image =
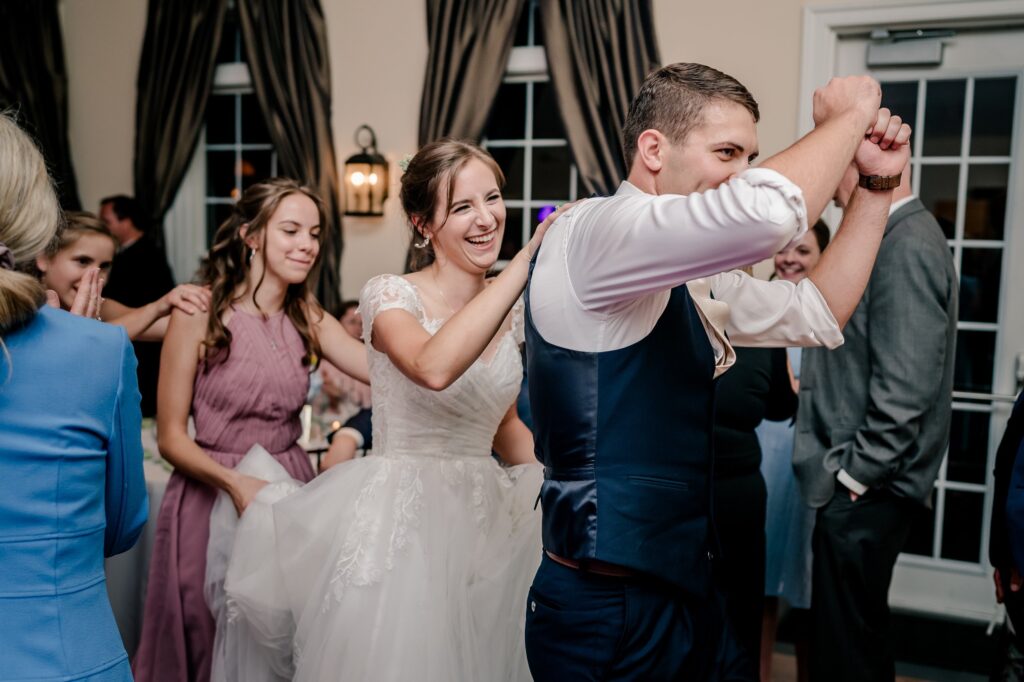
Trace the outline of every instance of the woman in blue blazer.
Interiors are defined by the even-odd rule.
[[[9,118],[0,115],[0,567],[0,679],[44,681],[86,680],[95,681],[131,680],[128,661],[107,597],[102,558],[131,548],[145,523],[148,506],[142,469],[141,420],[133,350],[124,329],[43,305],[44,293],[36,279],[18,271],[46,247],[60,220],[59,208],[42,157],[29,139]]]

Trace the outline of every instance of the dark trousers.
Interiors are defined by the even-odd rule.
[[[531,673],[537,682],[571,682],[633,680],[651,682],[682,680],[690,682],[743,679],[732,674],[731,662],[735,657],[735,645],[729,640],[720,605],[716,599],[698,600],[652,578],[627,578],[602,576],[562,566],[545,556],[528,595],[526,607],[526,648]]]
[[[750,472],[726,477],[716,477],[714,484],[714,517],[719,543],[719,555],[714,564],[715,583],[724,598],[727,618],[739,649],[738,665],[748,679],[757,680],[759,673],[761,638],[764,613],[766,488],[763,477],[757,468]]]
[[[894,660],[889,643],[889,611],[887,599],[895,562],[908,537],[913,520],[920,508],[915,502],[881,491],[870,491],[856,501],[851,501],[847,490],[837,483],[837,490],[831,501],[819,510],[813,537],[813,574],[811,677],[816,682],[857,682],[892,681],[895,676]]]
[[[1004,682],[1024,680],[1024,592],[1011,592],[1010,585],[1011,568],[1007,567],[1000,572],[1007,618],[999,638],[999,653],[990,673],[989,679]]]
[[[141,408],[143,417],[155,417],[157,409],[156,398],[159,375],[160,359],[162,344],[157,342],[135,341],[133,345],[138,363],[137,370],[137,375],[141,400]]]

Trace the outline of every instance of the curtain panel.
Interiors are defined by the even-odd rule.
[[[256,95],[278,157],[280,174],[291,177],[317,190],[324,203],[327,224],[322,226],[324,235],[317,289],[318,298],[328,311],[336,311],[341,302],[340,281],[340,265],[343,243],[338,186],[339,178],[331,126],[331,87],[326,24],[319,0],[238,0],[239,20],[248,63]]]
[[[162,244],[162,222],[178,191],[191,160],[203,125],[216,67],[216,58],[227,8],[227,0],[149,0],[146,30],[137,78],[136,130],[134,164],[134,192],[149,217],[149,228]]]
[[[428,58],[421,103],[418,137],[420,146],[444,136],[475,140],[481,137],[493,103],[502,80],[513,44],[516,26],[526,0],[427,0]]]
[[[622,149],[621,132],[629,106],[644,79],[659,63],[651,0],[540,0],[540,9],[549,71],[568,139],[583,185],[588,193],[606,195],[614,193],[620,183],[628,174]]]
[[[62,207],[69,210],[79,210],[81,205],[70,152],[68,133],[68,87],[59,14],[56,0],[34,0],[22,2],[0,2],[0,110],[12,112],[17,121],[35,140],[41,150],[55,184]]]

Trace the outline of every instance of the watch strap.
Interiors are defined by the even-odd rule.
[[[874,191],[883,191],[895,189],[900,185],[902,173],[891,176],[867,175],[859,174],[858,185],[863,188]]]

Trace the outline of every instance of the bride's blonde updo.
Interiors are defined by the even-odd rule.
[[[423,146],[412,158],[401,179],[400,200],[411,230],[410,270],[415,271],[431,264],[435,258],[433,244],[424,237],[440,230],[447,220],[453,196],[455,176],[472,159],[480,160],[493,172],[499,188],[503,188],[505,179],[500,167],[490,154],[472,142],[443,138]],[[441,201],[445,207],[444,216],[437,226],[431,224]]]

